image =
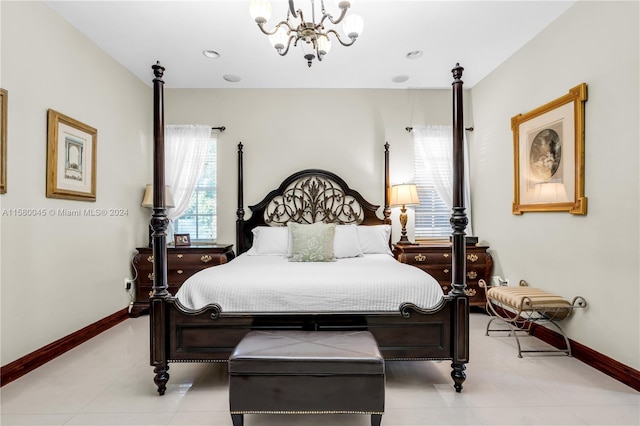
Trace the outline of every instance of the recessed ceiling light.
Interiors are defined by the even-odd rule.
[[[223,74],[223,79],[229,82],[235,83],[240,81],[241,79],[240,77],[235,75],[225,74],[224,76]]]
[[[201,53],[203,53],[203,55],[209,58],[216,59],[220,57],[220,54],[217,52],[213,50],[205,50]]]
[[[419,50],[415,50],[417,51],[412,51],[408,53],[407,53],[406,57],[409,59],[416,59],[420,58],[423,54],[423,52]]]
[[[393,82],[398,83],[406,82],[409,78],[409,76],[403,75],[399,75],[392,78],[392,80]]]

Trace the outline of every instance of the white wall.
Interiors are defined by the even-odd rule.
[[[558,293],[570,299],[577,295],[585,297],[589,305],[586,311],[579,311],[563,325],[570,338],[636,369],[640,369],[639,220],[638,130],[639,104],[639,2],[579,2],[473,89],[474,132],[471,151],[474,224],[476,232],[490,242],[496,261],[496,272],[513,280],[526,279],[531,285]],[[585,105],[585,192],[588,199],[588,215],[574,216],[567,213],[524,213],[521,217],[510,214],[513,195],[513,140],[509,125],[511,117],[531,110],[565,94],[571,88],[583,82],[588,84],[588,100]]]
[[[292,173],[307,168],[319,168],[331,171],[344,178],[351,187],[359,191],[372,203],[384,205],[384,145],[387,140],[391,144],[390,184],[413,181],[413,152],[411,134],[404,129],[415,124],[451,124],[451,90],[275,90],[173,90],[165,91],[165,117],[168,124],[193,123],[226,126],[226,131],[220,135],[218,157],[218,242],[234,243],[237,201],[237,145],[240,140],[244,144],[245,218],[249,217],[248,205],[257,204],[268,191],[277,187],[283,179]],[[167,67],[165,81],[171,80],[171,68]],[[393,209],[392,218],[398,215],[398,209]],[[399,238],[399,230],[395,230],[394,240]],[[408,236],[413,237],[412,224]]]
[[[124,289],[123,278],[131,276],[130,261],[136,246],[146,243],[145,210],[140,205],[144,185],[150,179],[152,132],[151,90],[84,37],[41,2],[2,2],[2,30],[2,87],[9,91],[8,140],[8,193],[1,196],[3,212],[13,209],[129,209],[126,217],[19,217],[2,215],[1,254],[2,298],[1,302],[2,366],[10,362],[126,307],[130,300]],[[48,107],[97,128],[97,199],[95,203],[45,198],[47,115]]]

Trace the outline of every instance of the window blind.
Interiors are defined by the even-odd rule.
[[[452,229],[449,222],[451,215],[451,211],[438,194],[430,174],[428,174],[423,160],[423,156],[418,152],[420,148],[414,138],[414,182],[417,188],[420,204],[415,207],[415,239],[440,238],[445,238],[451,235]],[[447,158],[432,158],[433,162],[428,167],[439,167],[442,173],[446,172],[446,164]]]

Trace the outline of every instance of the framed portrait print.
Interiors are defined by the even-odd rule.
[[[85,201],[96,201],[96,164],[97,130],[72,118],[53,110],[49,108],[48,113],[47,165],[46,196],[50,198],[60,198]]]
[[[190,234],[174,234],[174,244],[176,247],[181,246],[190,246],[191,242],[190,241]]]
[[[7,192],[7,123],[8,93],[5,89],[0,89],[0,194],[3,194]]]
[[[585,215],[587,211],[587,199],[584,193],[584,104],[587,99],[587,84],[583,83],[571,89],[565,95],[527,113],[514,116],[511,120],[514,142],[514,200],[511,213],[519,215],[525,212],[553,212],[564,211],[578,215]]]

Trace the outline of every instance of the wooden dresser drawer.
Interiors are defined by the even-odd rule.
[[[403,252],[398,259],[401,262],[420,267],[423,265],[433,266],[434,265],[441,265],[445,266],[451,264],[451,253],[446,251],[440,252],[435,252],[423,251],[417,250],[419,251]]]
[[[394,245],[394,254],[398,261],[420,268],[435,278],[440,284],[445,294],[451,291],[452,273],[452,257],[450,244],[431,245],[420,244],[418,245]],[[484,291],[478,287],[478,281],[482,279],[489,281],[493,265],[493,260],[487,250],[488,246],[468,245],[466,249],[466,293],[469,297],[470,306],[485,306],[485,298]]]
[[[186,279],[203,269],[220,265],[232,260],[235,256],[232,250],[232,245],[195,245],[197,246],[167,247],[167,281],[169,294],[174,295]],[[153,290],[154,273],[153,269],[154,259],[151,247],[138,248],[132,262],[134,270],[135,282],[135,299],[131,311],[131,316],[137,316],[147,311],[149,307],[149,293]]]

